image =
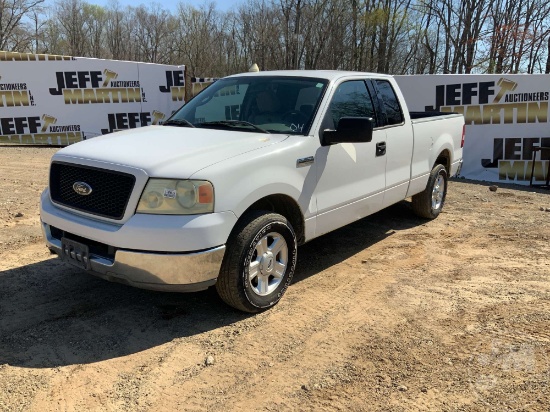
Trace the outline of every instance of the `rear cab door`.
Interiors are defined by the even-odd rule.
[[[414,136],[410,117],[399,88],[392,77],[371,79],[372,86],[376,93],[378,108],[380,114],[381,124],[386,136],[385,145],[386,155],[386,188],[383,203],[384,208],[406,198],[411,175],[411,163],[414,144]]]

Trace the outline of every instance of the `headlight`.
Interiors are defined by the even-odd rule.
[[[179,215],[212,213],[214,209],[214,192],[212,184],[208,181],[190,180],[156,179],[150,179],[147,184],[141,196],[137,209],[137,213],[162,214],[172,214]]]

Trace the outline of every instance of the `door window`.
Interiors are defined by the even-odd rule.
[[[333,96],[330,106],[323,123],[323,129],[336,129],[340,119],[344,117],[366,117],[375,119],[375,115],[373,103],[367,88],[365,82],[361,80],[354,80],[345,82],[339,85]]]

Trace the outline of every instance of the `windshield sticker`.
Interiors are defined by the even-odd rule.
[[[323,87],[323,83],[317,83],[316,86],[318,88],[322,88]]]
[[[294,132],[302,132],[305,125],[306,124],[296,124],[292,123],[290,126],[291,130]]]

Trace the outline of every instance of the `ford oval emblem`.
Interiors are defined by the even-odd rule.
[[[73,190],[78,194],[83,196],[87,196],[91,194],[92,192],[92,187],[88,184],[84,182],[75,182],[73,185]]]

